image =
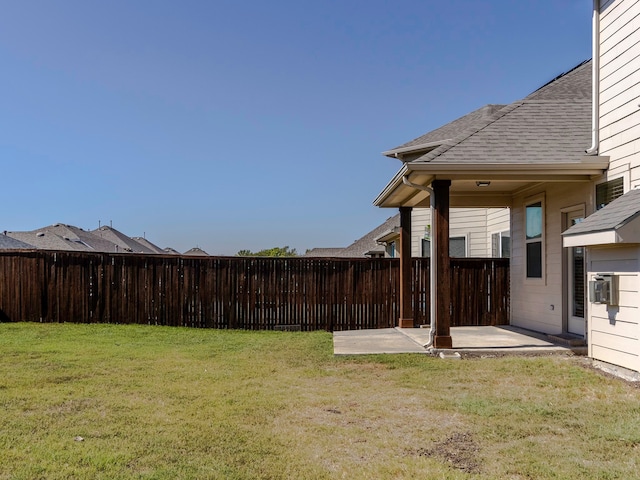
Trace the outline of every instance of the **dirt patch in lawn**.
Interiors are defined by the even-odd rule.
[[[467,432],[457,432],[442,441],[435,443],[432,447],[428,448],[419,449],[417,453],[421,456],[436,458],[449,463],[453,467],[467,473],[480,473],[480,463],[477,458],[480,449],[478,444],[474,439],[472,434]]]

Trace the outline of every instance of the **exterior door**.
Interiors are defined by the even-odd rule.
[[[570,247],[567,253],[567,287],[568,299],[567,304],[568,332],[574,334],[581,336],[585,336],[585,285],[586,281],[585,272],[585,251],[584,247]],[[583,213],[567,213],[567,228],[579,223],[583,220]]]

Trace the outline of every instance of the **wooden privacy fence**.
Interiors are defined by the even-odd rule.
[[[207,328],[337,330],[384,328],[395,326],[399,317],[399,261],[395,259],[333,259],[317,258],[191,257],[164,255],[144,255],[31,250],[0,252],[0,321],[76,322],[81,323],[130,323]],[[452,259],[452,326],[508,324],[509,298],[508,259]],[[429,322],[429,259],[418,258],[413,261],[414,320],[415,326]]]

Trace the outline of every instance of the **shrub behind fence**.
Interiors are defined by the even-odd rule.
[[[166,255],[138,255],[35,250],[0,252],[0,321],[21,321],[97,323],[132,323],[207,328],[333,330],[384,328],[395,326],[399,317],[399,261],[395,259],[258,258],[250,257],[190,257]],[[464,259],[464,266],[457,266],[455,258],[452,262],[452,325],[492,325],[508,323],[508,261],[500,259]],[[414,324],[419,325],[429,321],[429,259],[414,259],[413,278]]]

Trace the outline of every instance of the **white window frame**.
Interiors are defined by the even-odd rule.
[[[510,258],[511,255],[511,244],[509,249],[510,253],[510,257],[503,257],[502,253],[503,239],[505,237],[511,238],[511,230],[501,230],[499,231],[495,231],[491,232],[491,237],[490,235],[491,243],[491,257],[494,258]],[[493,235],[498,235],[498,256],[496,257],[493,254]]]
[[[545,195],[543,194],[533,196],[525,199],[523,207],[523,242],[524,246],[523,251],[523,273],[526,283],[537,284],[546,284],[546,208]],[[540,202],[541,208],[541,236],[538,238],[528,240],[526,235],[527,221],[527,207],[535,204]],[[527,276],[527,244],[536,243],[541,242],[541,277],[531,277]]]

